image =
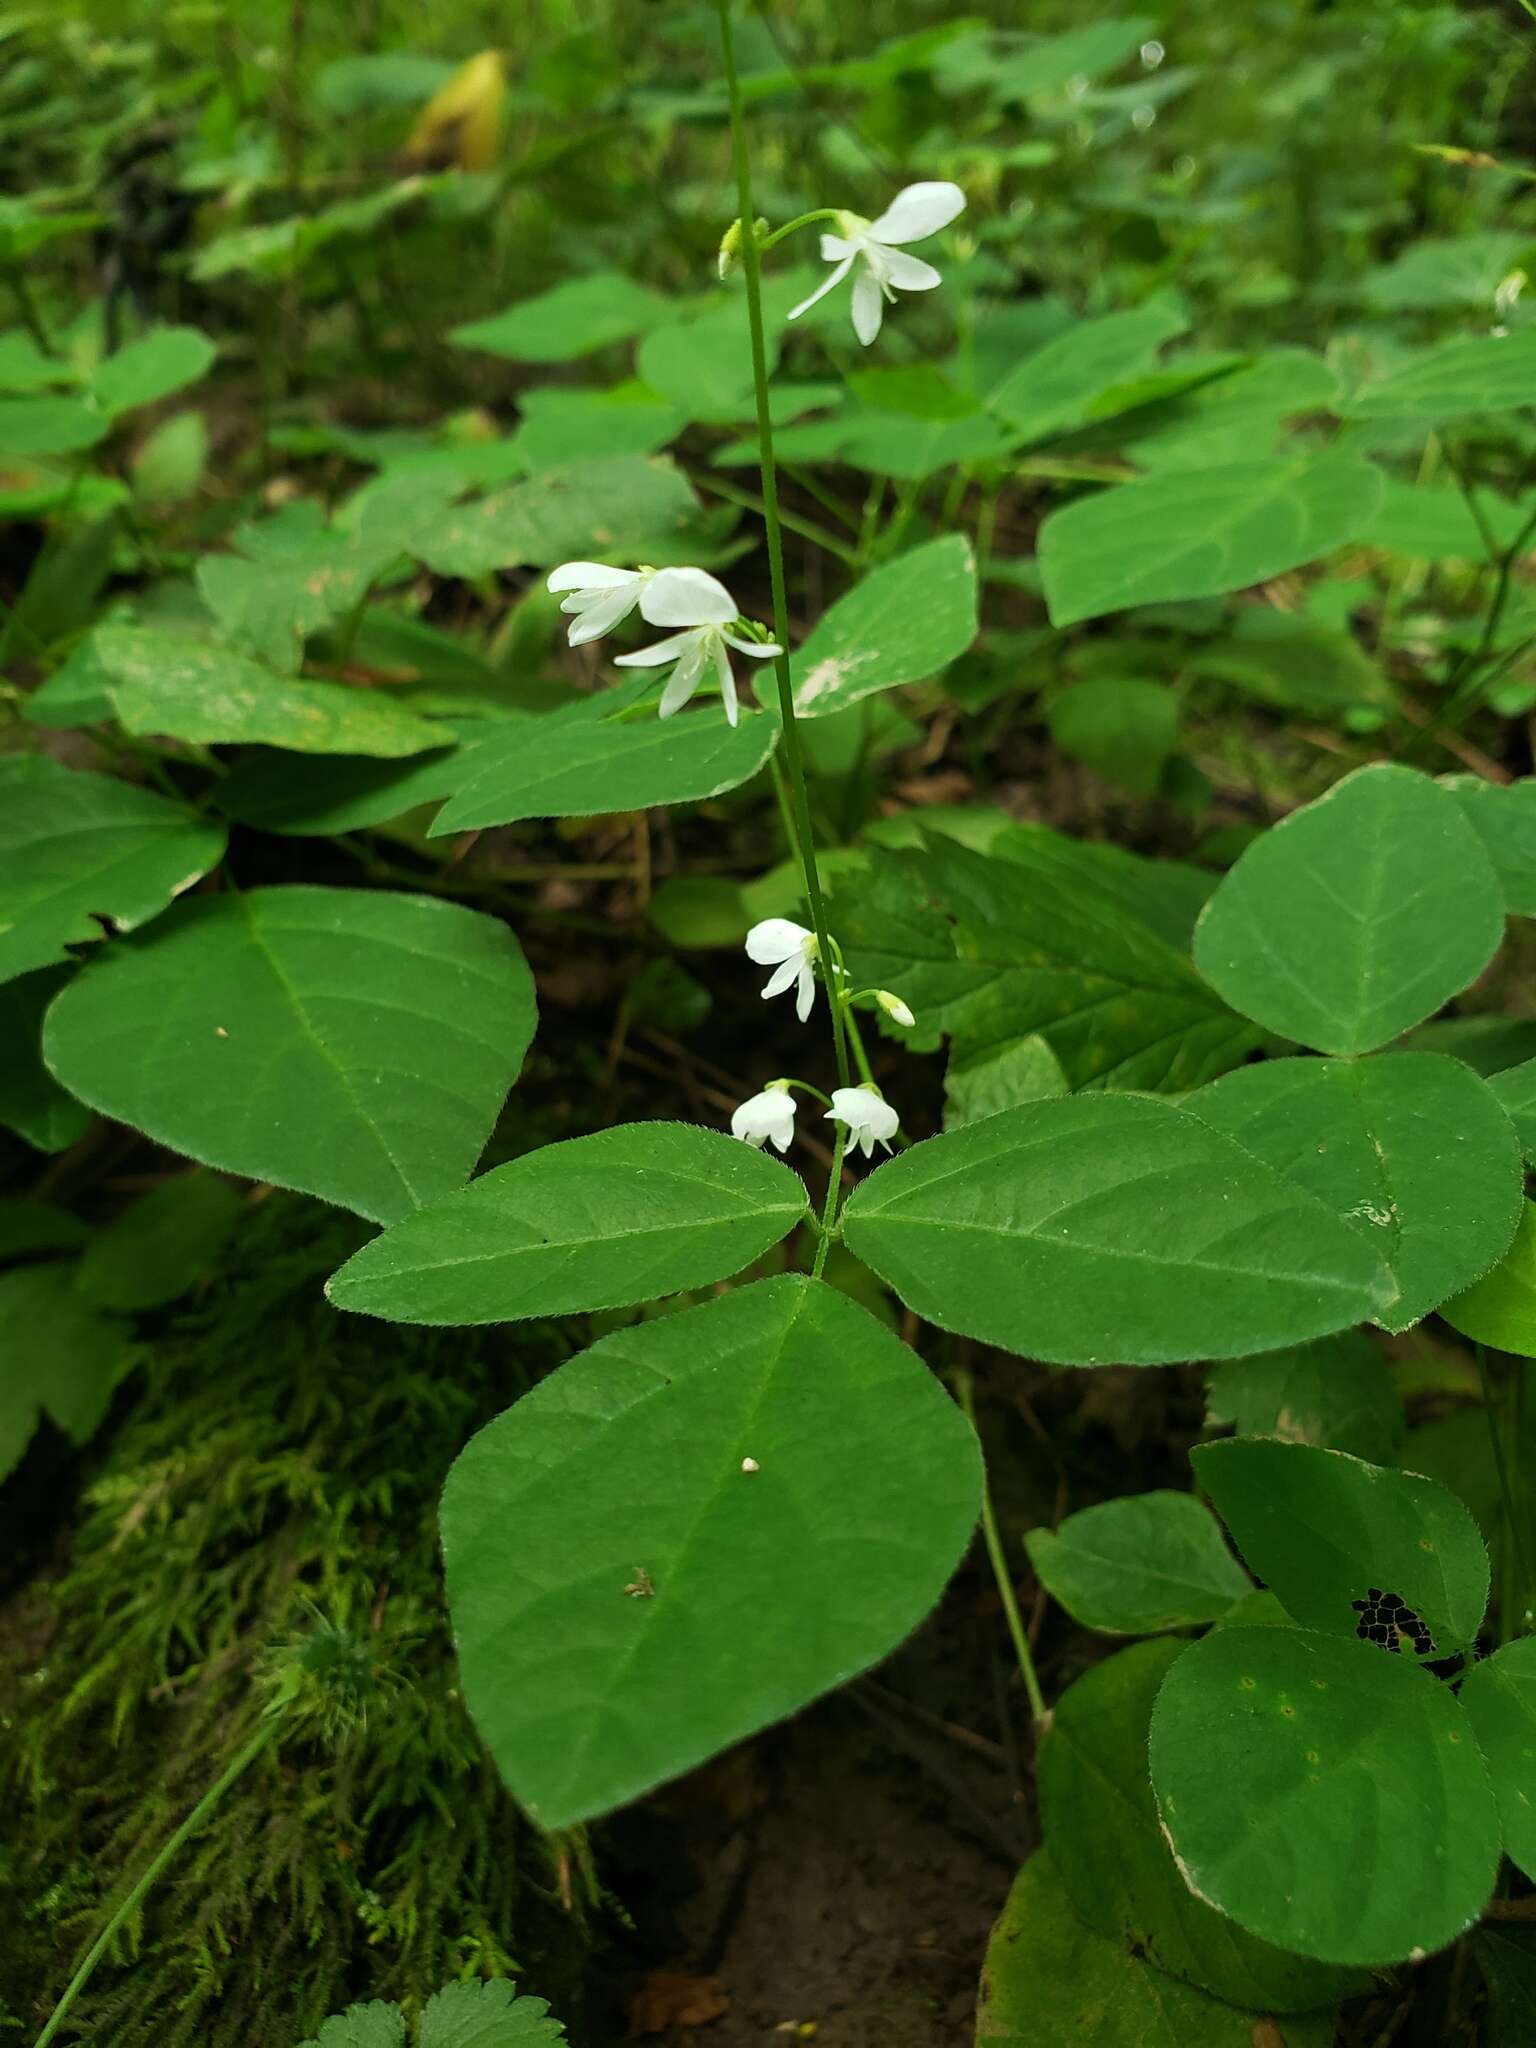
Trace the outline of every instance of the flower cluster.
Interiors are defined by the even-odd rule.
[[[574,647],[604,636],[637,609],[648,624],[678,629],[652,645],[615,658],[616,666],[639,667],[674,665],[659,704],[659,716],[669,718],[690,699],[707,673],[717,680],[729,724],[738,723],[738,701],[730,648],[756,660],[770,659],[782,651],[774,641],[746,636],[737,603],[719,580],[699,567],[622,569],[578,560],[560,565],[548,576],[547,589],[563,597],[561,608],[571,619],[567,639]]]
[[[808,1021],[814,1002],[817,965],[827,972],[815,933],[789,919],[773,918],[757,922],[746,935],[745,948],[751,961],[774,968],[761,993],[765,1000],[795,988],[797,1018]],[[849,1143],[871,1158],[876,1142],[888,1151],[899,1126],[899,1116],[872,1081],[833,1090],[825,1117],[846,1125]],[[770,1142],[783,1154],[794,1136],[796,1105],[790,1092],[798,1083],[780,1077],[737,1107],[730,1122],[733,1136],[760,1149]],[[915,1020],[909,1006],[888,990],[867,991],[892,1019],[909,1027]],[[834,961],[830,971],[841,976],[844,970]],[[839,991],[833,999],[842,1003],[850,1000]]]

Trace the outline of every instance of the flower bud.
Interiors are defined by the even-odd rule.
[[[896,1023],[904,1027],[912,1027],[915,1023],[915,1015],[905,1001],[891,991],[881,989],[875,992],[875,999],[880,1009]]]

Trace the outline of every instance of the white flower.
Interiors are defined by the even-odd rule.
[[[762,991],[763,999],[769,999],[796,985],[797,990],[796,1011],[802,1024],[810,1016],[815,990],[814,965],[817,954],[817,941],[813,932],[787,919],[772,918],[755,924],[746,936],[745,948],[749,958],[759,965],[773,965],[775,970]]]
[[[761,1150],[770,1140],[781,1153],[786,1152],[794,1136],[796,1104],[786,1085],[776,1081],[737,1107],[731,1117],[731,1135]]]
[[[852,317],[856,337],[866,346],[874,342],[882,323],[884,302],[895,300],[896,292],[928,290],[942,282],[940,272],[922,260],[904,253],[898,245],[924,239],[955,219],[967,203],[959,186],[946,181],[925,181],[904,188],[873,223],[847,211],[839,214],[840,235],[822,234],[821,256],[836,266],[822,285],[787,316],[794,320],[837,286],[857,262],[862,264],[853,286]]]
[[[890,991],[882,989],[875,991],[875,1000],[880,1009],[900,1026],[911,1027],[915,1025],[915,1016],[907,1003],[897,995]]]
[[[656,572],[650,569],[626,570],[591,562],[576,561],[562,564],[551,572],[546,583],[550,593],[567,592],[560,610],[573,617],[568,632],[568,643],[575,647],[607,634],[635,608]]]
[[[716,578],[701,569],[689,567],[656,571],[639,597],[641,615],[653,624],[687,628],[651,646],[616,658],[616,666],[676,665],[660,700],[660,717],[671,717],[693,694],[707,670],[712,667],[719,684],[728,722],[734,727],[738,719],[737,693],[728,651],[732,647],[754,659],[771,659],[781,651],[775,643],[751,641],[725,629],[740,617],[734,598]]]
[[[848,1125],[850,1144],[861,1148],[866,1159],[871,1156],[876,1141],[889,1151],[889,1140],[897,1132],[899,1121],[898,1113],[871,1085],[835,1089],[831,1095],[832,1108],[824,1115]]]

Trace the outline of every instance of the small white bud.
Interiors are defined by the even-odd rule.
[[[915,1015],[905,1001],[891,991],[881,989],[875,992],[876,1001],[880,1009],[895,1022],[904,1027],[912,1027],[915,1023]]]
[[[741,1469],[744,1474],[756,1474],[760,1469],[758,1461],[749,1456],[742,1459]]]

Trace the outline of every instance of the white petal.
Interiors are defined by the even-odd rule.
[[[672,635],[650,646],[614,658],[614,665],[638,667],[656,666],[680,659],[686,650],[695,643],[696,629]]]
[[[824,261],[835,263],[855,253],[858,245],[841,237],[823,233],[820,239],[820,253]]]
[[[739,712],[736,685],[728,653],[722,636],[717,636],[712,651],[712,660],[728,724],[733,728],[738,724]]]
[[[775,1129],[767,1134],[781,1154],[787,1152],[794,1136],[792,1119],[788,1125]]]
[[[836,267],[815,291],[790,311],[786,317],[791,320],[798,318],[835,288],[847,274],[854,262],[854,253],[849,253]]]
[[[802,956],[798,973],[796,1008],[798,1020],[803,1023],[809,1018],[814,1002],[815,984],[813,967],[808,957]]]
[[[546,586],[549,591],[556,593],[569,590],[607,589],[642,581],[639,572],[591,562],[575,561],[558,566],[548,576]]]
[[[942,282],[941,273],[931,265],[900,250],[891,250],[886,253],[883,266],[885,279],[894,288],[904,291],[920,291],[934,288]]]
[[[706,661],[708,649],[702,637],[690,636],[691,644],[681,655],[662,695],[659,707],[659,716],[664,719],[674,715],[690,698],[698,686]]]
[[[724,643],[753,659],[772,659],[783,651],[777,643],[750,641],[729,632],[723,632],[720,637]]]
[[[863,269],[855,280],[852,299],[852,321],[857,338],[865,346],[871,345],[878,335],[882,323],[884,301],[877,278],[869,269]]]
[[[774,997],[786,990],[795,982],[800,970],[801,963],[796,959],[787,959],[777,966],[762,991],[762,997],[766,1000]]]
[[[965,209],[966,197],[960,187],[949,181],[923,181],[904,188],[885,211],[871,225],[868,231],[872,238],[888,244],[900,244],[922,239],[947,225]]]
[[[630,614],[637,600],[637,593],[632,585],[624,585],[605,593],[583,606],[568,630],[568,643],[574,647],[603,636]],[[572,600],[567,600],[562,609],[568,609]]]
[[[771,918],[755,923],[746,936],[745,949],[750,960],[760,965],[776,963],[797,958],[805,949],[806,942],[814,936],[811,931],[788,919]]]
[[[715,577],[697,567],[663,568],[650,580],[639,600],[642,617],[654,625],[690,627],[734,622],[740,611],[727,589]]]

